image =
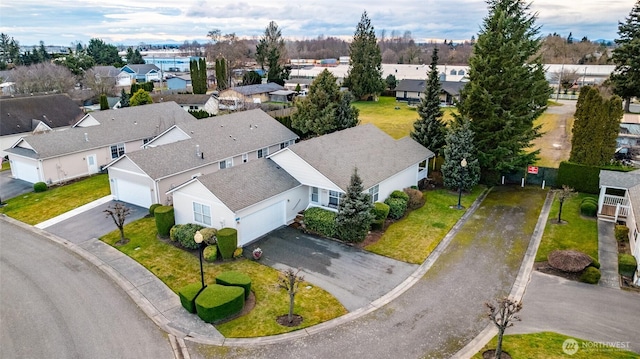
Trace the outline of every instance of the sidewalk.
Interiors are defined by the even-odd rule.
[[[601,278],[598,284],[601,286],[609,288],[620,288],[620,281],[618,271],[618,250],[616,241],[614,234],[615,223],[598,220],[598,260],[601,265],[600,269],[601,273]]]

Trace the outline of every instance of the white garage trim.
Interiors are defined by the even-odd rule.
[[[18,157],[14,156],[10,156],[10,161],[12,174],[14,178],[26,181],[32,183],[40,182],[40,178],[39,171],[38,167],[39,163],[37,160],[31,160]]]
[[[243,246],[255,240],[261,236],[286,224],[286,200],[283,200],[248,215],[239,219],[240,224],[238,226],[239,237],[238,244],[239,246]]]
[[[150,189],[145,185],[119,178],[111,178],[112,184],[113,196],[115,200],[121,201],[142,207],[147,208],[152,204],[152,201]]]

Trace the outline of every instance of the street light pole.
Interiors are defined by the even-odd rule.
[[[459,188],[459,192],[458,203],[456,208],[459,209],[464,209],[461,205],[461,198],[463,182],[463,177],[466,166],[467,168],[467,163],[466,158],[463,158],[460,163],[461,167],[460,178]]]
[[[203,240],[203,235],[199,232],[201,231],[196,231],[195,235],[194,236],[194,241],[198,244],[199,248],[200,271],[201,273],[201,281],[202,289],[206,288],[205,287],[204,279],[203,266],[203,248],[202,244]]]

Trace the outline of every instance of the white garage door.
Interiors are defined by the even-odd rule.
[[[11,158],[11,166],[12,174],[15,178],[23,180],[32,183],[40,182],[37,165],[37,162],[33,161],[25,160],[17,158]]]
[[[273,230],[281,226],[286,224],[285,213],[285,201],[281,201],[261,210],[260,210],[245,217],[241,218],[239,234],[240,239],[238,245],[244,245]]]
[[[115,188],[114,199],[146,208],[148,208],[152,204],[150,190],[147,186],[119,178],[114,178],[115,184]]]

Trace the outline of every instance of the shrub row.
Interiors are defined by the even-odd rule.
[[[629,241],[629,229],[627,226],[623,225],[616,225],[615,228],[615,232],[614,230],[616,240],[620,243],[624,243]]]
[[[304,212],[304,222],[307,229],[314,232],[327,237],[334,237],[336,233],[336,213],[319,207],[311,207]]]
[[[599,179],[600,167],[583,165],[566,161],[560,163],[556,184],[559,187],[566,185],[576,190],[574,191],[594,194],[598,194],[599,190]]]
[[[634,256],[627,254],[618,254],[618,264],[619,274],[628,277],[633,277],[637,269],[637,262]]]

